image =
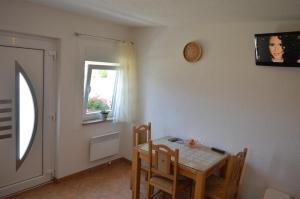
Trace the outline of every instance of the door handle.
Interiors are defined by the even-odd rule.
[[[0,140],[5,139],[11,138],[12,136],[12,134],[2,134],[4,135],[0,135]]]

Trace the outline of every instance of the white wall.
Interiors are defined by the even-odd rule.
[[[58,125],[56,175],[59,178],[73,173],[103,163],[99,161],[91,163],[88,160],[88,141],[90,137],[103,134],[110,131],[121,127],[111,123],[103,123],[86,126],[82,126],[81,121],[82,107],[83,67],[78,60],[79,52],[78,39],[73,35],[74,31],[105,36],[122,39],[130,39],[130,31],[127,27],[114,24],[57,10],[21,1],[13,0],[0,0],[0,30],[12,31],[49,37],[58,38],[58,57]],[[121,145],[122,152],[126,146],[126,142],[125,145]],[[125,155],[121,152],[117,157]],[[122,139],[128,137],[123,134]]]
[[[173,135],[185,138],[196,138],[202,143],[221,148],[233,153],[240,151],[244,147],[248,147],[247,167],[242,189],[242,199],[257,199],[262,198],[264,190],[270,186],[294,195],[296,198],[300,198],[300,81],[300,68],[292,68],[256,66],[254,55],[254,34],[270,32],[299,30],[300,21],[285,22],[269,22],[206,23],[193,24],[179,27],[155,28],[141,28],[136,30],[136,38],[139,68],[140,106],[141,121],[151,121],[153,126],[153,136]],[[200,41],[203,48],[203,55],[199,62],[192,64],[186,62],[183,58],[182,51],[185,44],[194,40]]]

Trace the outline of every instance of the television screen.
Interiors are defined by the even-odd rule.
[[[300,67],[300,32],[283,32],[281,33],[255,34],[255,47],[256,65],[279,66],[291,67],[293,66]]]

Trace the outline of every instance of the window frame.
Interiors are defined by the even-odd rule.
[[[112,70],[116,71],[116,75],[115,80],[113,92],[112,103],[112,109],[109,114],[108,116],[108,120],[112,120],[113,118],[113,110],[115,106],[115,100],[117,88],[117,85],[119,73],[120,64],[118,63],[107,62],[87,61],[86,59],[85,63],[85,67],[84,74],[85,72],[84,79],[84,83],[83,104],[83,122],[100,121],[104,121],[101,115],[100,111],[93,112],[91,113],[87,113],[87,107],[88,99],[90,91],[90,87],[92,71],[95,70]]]

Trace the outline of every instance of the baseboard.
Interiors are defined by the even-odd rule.
[[[27,189],[25,189],[21,191],[19,191],[4,197],[6,199],[12,199],[19,195],[24,193],[27,192],[31,191],[31,190],[45,186],[54,182],[53,179],[52,180],[38,185]]]
[[[65,176],[61,178],[54,178],[54,183],[58,183],[69,179],[72,178],[82,175],[83,175],[94,170],[95,170],[99,169],[104,168],[111,165],[112,164],[114,164],[120,162],[128,162],[126,163],[131,164],[131,161],[123,157],[119,158],[118,158],[107,162],[96,166],[94,167],[89,168],[85,170],[80,171],[67,176]]]

